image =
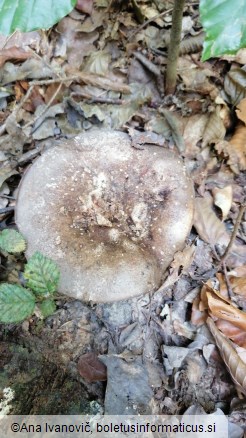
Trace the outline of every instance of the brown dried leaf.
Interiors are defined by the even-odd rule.
[[[246,364],[246,349],[240,346],[235,345],[235,349],[241,360]]]
[[[213,320],[209,317],[207,320],[207,324],[216,342],[216,344],[227,367],[234,382],[241,392],[243,392],[246,396],[246,364],[242,361],[229,340],[227,340],[225,336],[218,330]]]
[[[205,147],[210,144],[218,142],[220,140],[224,139],[224,138],[226,131],[225,127],[221,118],[219,114],[219,108],[217,108],[210,116],[206,125],[205,128],[203,135],[202,147]]]
[[[179,57],[178,62],[178,72],[187,91],[194,91],[200,94],[205,95],[211,95],[215,96],[219,93],[216,87],[209,79],[211,77],[216,75],[211,69],[206,68],[202,68],[195,65],[193,60],[189,60],[188,58],[184,57]]]
[[[80,375],[86,380],[90,382],[100,381],[104,381],[107,380],[107,367],[99,360],[97,356],[94,352],[90,352],[90,353],[83,354],[79,359],[77,367]]]
[[[225,301],[220,299],[210,292],[207,292],[208,304],[211,314],[217,318],[222,319],[228,321],[232,323],[237,327],[246,332],[246,313],[242,311]]]
[[[187,38],[180,43],[180,55],[182,55],[190,53],[194,53],[198,52],[202,49],[204,40],[204,34],[202,31],[200,34],[193,36],[191,36]]]
[[[236,153],[237,161],[239,169],[243,171],[246,170],[246,126],[239,124],[236,128],[234,135],[232,137],[229,142],[233,149],[234,153],[235,155]],[[233,167],[231,166],[233,171],[234,171]],[[232,164],[228,162],[228,164],[230,164],[231,165]]]
[[[218,244],[222,244],[226,245],[229,241],[229,237],[226,230],[225,226],[218,218],[212,209],[212,199],[209,197],[202,198],[195,198],[195,205],[194,226],[202,239],[206,242],[212,245]]]
[[[227,303],[227,304],[231,305],[231,301],[228,297],[228,292],[226,287],[226,289],[219,292],[212,287],[212,282],[213,281],[209,280],[203,285],[202,290],[202,294],[204,291],[204,294],[207,298],[207,292],[209,292],[223,302]],[[221,274],[217,274],[216,276],[219,280],[220,281],[220,285],[221,287],[221,283],[220,276]],[[207,309],[208,307],[208,301],[206,297],[206,301],[203,301],[207,303]]]
[[[185,157],[190,158],[197,155],[200,151],[200,149],[197,145],[197,144],[201,139],[208,119],[208,115],[206,114],[195,114],[188,117],[187,123],[184,129],[183,136],[186,148],[185,149]]]
[[[228,288],[224,274],[220,273],[217,273],[216,276],[219,282],[219,290],[222,297],[226,298],[230,297],[228,295]]]
[[[4,49],[0,50],[0,67],[2,67],[6,61],[13,60],[19,60],[17,61],[25,60],[32,56],[33,56],[33,52],[27,49],[26,50],[22,48],[18,47],[10,47],[12,48]]]
[[[159,112],[164,116],[171,130],[173,139],[179,151],[180,152],[184,152],[185,148],[184,140],[181,134],[180,129],[177,118],[175,116],[172,112],[166,109],[162,108],[160,108]]]
[[[240,101],[240,102],[237,106],[236,114],[237,114],[238,119],[239,119],[245,123],[246,125],[246,98],[245,98]]]
[[[228,159],[227,163],[230,167],[233,172],[237,174],[241,173],[240,172],[240,165],[238,157],[235,149],[233,145],[229,142],[225,140],[222,140],[215,144],[215,148],[220,156],[222,157],[222,159],[226,158]]]
[[[242,296],[246,296],[246,264],[242,266],[237,268],[231,272],[229,274],[229,281],[232,289],[234,293],[235,293]]]
[[[221,189],[219,188],[213,188],[212,192],[214,199],[214,204],[221,209],[222,213],[222,219],[225,220],[231,208],[232,202],[232,197],[233,193],[232,190],[232,186],[227,186]]]
[[[93,0],[77,0],[77,4],[76,4],[75,8],[81,12],[86,14],[91,15],[93,7]]]
[[[224,335],[229,338],[235,343],[240,346],[246,348],[246,331],[243,331],[230,322],[225,320],[220,319],[216,321],[216,327],[223,332]]]
[[[172,262],[170,266],[170,273],[167,278],[166,280],[161,287],[161,289],[165,289],[169,287],[175,283],[178,279],[182,273],[185,273],[191,264],[193,260],[195,252],[195,247],[193,244],[192,246],[188,246],[182,251],[177,251],[174,256],[174,260]]]
[[[230,70],[230,71],[225,77],[224,85],[224,89],[226,93],[230,98],[230,100],[233,105],[237,105],[245,96],[246,98],[246,73],[243,69],[239,68],[234,68]]]
[[[191,323],[195,325],[199,326],[205,323],[207,318],[207,312],[205,311],[201,311],[199,307],[200,303],[200,296],[198,295],[194,300],[192,306],[191,319]]]

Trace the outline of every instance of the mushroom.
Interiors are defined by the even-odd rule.
[[[132,147],[129,136],[122,132],[100,129],[83,133],[72,139],[66,140],[45,151],[29,168],[23,177],[19,189],[16,210],[16,224],[28,243],[27,258],[37,250],[56,261],[61,271],[59,292],[85,301],[108,302],[127,299],[158,289],[175,252],[182,249],[192,225],[193,213],[193,186],[187,175],[182,159],[174,152],[163,147],[145,144],[141,150]]]

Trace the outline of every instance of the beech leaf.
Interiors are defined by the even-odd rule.
[[[246,126],[239,124],[236,128],[235,132],[230,140],[230,144],[232,147],[234,154],[234,156],[236,156],[239,169],[243,171],[246,170]]]
[[[213,320],[209,317],[207,320],[207,324],[216,342],[216,344],[232,378],[234,382],[240,391],[246,395],[246,365],[241,359],[233,347],[231,342],[218,330]]]
[[[174,258],[169,268],[170,272],[166,280],[163,284],[158,290],[159,291],[164,290],[174,284],[179,278],[182,273],[186,273],[192,262],[195,254],[195,249],[196,251],[195,245],[191,245],[193,246],[188,246],[182,251],[177,251],[174,256]]]
[[[172,133],[172,136],[177,148],[178,148],[179,152],[183,152],[185,149],[185,145],[184,140],[181,134],[179,126],[178,121],[175,116],[175,115],[172,114],[172,112],[163,108],[160,108],[159,112],[164,116],[169,126]]]
[[[238,119],[239,119],[244,122],[245,125],[246,123],[246,98],[245,98],[240,101],[240,102],[237,106],[236,114],[237,114]]]
[[[202,239],[206,242],[212,245],[219,244],[217,243],[226,245],[229,241],[229,237],[226,230],[225,225],[221,222],[212,209],[212,199],[209,197],[202,198],[195,198],[195,205],[194,226]]]
[[[246,73],[243,69],[239,68],[232,68],[225,77],[224,86],[224,90],[225,92],[228,96],[231,104],[236,105],[245,97],[246,97]]]
[[[71,12],[77,0],[60,0],[59,2],[55,2],[48,0],[29,0],[24,2],[17,0],[0,0],[0,8],[1,12],[0,17],[0,33],[7,35],[19,30],[25,32],[37,29],[48,29],[56,23],[63,17]]]
[[[241,0],[234,0],[232,8],[232,0],[200,0],[200,11],[201,21],[206,34],[203,50],[202,59],[204,61],[210,58],[226,54],[233,54],[246,45],[246,26],[245,22],[246,6],[245,2]]]
[[[242,330],[246,331],[246,313],[233,306],[233,305],[221,300],[214,296],[211,292],[207,292],[208,303],[209,309],[213,316],[217,318],[223,319],[232,323],[237,327],[241,329]]]
[[[213,188],[212,192],[214,199],[214,204],[218,207],[219,207],[222,212],[222,219],[224,220],[226,219],[231,208],[233,195],[232,188],[232,186],[227,186],[221,189],[219,188]]]
[[[224,126],[223,122],[219,114],[219,108],[211,114],[208,120],[204,130],[203,136],[202,147],[204,147],[212,143],[215,143],[220,140],[224,139],[225,134],[226,130]]]

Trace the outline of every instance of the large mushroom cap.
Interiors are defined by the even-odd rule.
[[[25,174],[20,185],[16,210],[16,223],[28,242],[27,258],[37,250],[56,261],[61,271],[59,291],[67,295],[87,301],[106,302],[126,299],[155,290],[160,286],[165,271],[172,260],[174,253],[182,248],[192,225],[193,209],[193,186],[186,174],[183,162],[174,152],[158,146],[144,145],[142,150],[134,149],[127,134],[108,130],[94,130],[65,141],[44,152],[33,164]]]

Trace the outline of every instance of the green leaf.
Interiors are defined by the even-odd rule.
[[[35,298],[33,294],[28,290],[20,286],[4,283],[0,285],[0,321],[3,323],[17,323],[22,321],[28,317],[33,313],[35,305]]]
[[[25,267],[24,273],[24,277],[27,281],[27,286],[33,290],[35,294],[39,297],[48,297],[56,292],[60,274],[58,267],[54,261],[38,252],[35,252],[33,256],[29,260]]]
[[[12,253],[19,253],[24,251],[26,247],[26,243],[22,235],[18,232],[14,230],[10,229],[4,229],[0,234],[0,249],[7,252]]]
[[[245,0],[234,0],[233,2],[230,0],[200,0],[200,15],[202,24],[206,33],[206,36],[203,48],[202,60],[204,61],[210,58],[226,54],[234,54],[241,48],[246,47],[246,4]]]
[[[39,307],[42,314],[45,319],[47,317],[54,313],[56,309],[56,305],[54,301],[54,300],[49,299],[45,299],[44,301],[40,303],[38,307]]]
[[[24,32],[40,29],[48,29],[65,16],[71,12],[76,3],[76,0],[61,0],[57,1],[49,0],[0,0],[0,33],[7,35],[12,33],[17,30]]]

